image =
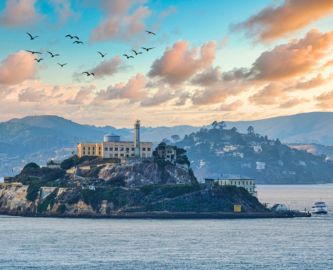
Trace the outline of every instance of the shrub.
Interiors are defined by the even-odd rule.
[[[34,201],[36,200],[40,189],[40,184],[38,183],[31,183],[28,187],[27,192],[26,199],[33,202]]]
[[[79,159],[77,155],[75,155],[71,157],[62,161],[60,165],[60,167],[64,170],[70,169],[71,167],[75,166],[79,163]]]

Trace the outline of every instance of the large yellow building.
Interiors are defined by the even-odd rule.
[[[140,123],[138,120],[135,124],[134,135],[134,141],[121,141],[120,136],[116,135],[105,135],[103,142],[99,143],[79,143],[77,146],[77,154],[79,157],[88,156],[97,156],[103,158],[119,158],[138,157],[147,158],[152,157],[153,147],[153,142],[140,142]]]

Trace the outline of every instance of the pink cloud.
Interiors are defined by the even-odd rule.
[[[116,56],[108,60],[106,60],[102,62],[90,71],[94,73],[96,78],[102,78],[107,76],[111,76],[117,73],[121,70],[125,68],[125,67],[121,58],[119,57],[121,56]]]
[[[49,0],[50,2],[53,6],[58,16],[61,23],[65,23],[70,17],[72,17],[76,16],[76,14],[73,10],[71,5],[71,1],[69,0]]]
[[[318,100],[317,107],[320,107],[322,109],[332,109],[333,107],[333,91],[329,91],[331,92],[327,92],[320,94],[322,95],[317,96],[316,98],[317,102]]]
[[[243,102],[239,100],[235,101],[231,103],[227,104],[222,104],[220,108],[221,111],[236,111],[241,107],[243,106]]]
[[[25,52],[21,51],[10,55],[0,63],[0,84],[11,85],[20,83],[26,80],[34,77],[36,73],[36,65],[33,56]]]
[[[313,29],[307,33],[305,37],[301,39],[296,39],[284,44],[276,46],[272,50],[263,52],[256,60],[250,69],[243,68],[239,68],[224,74],[224,78],[227,80],[239,79],[260,80],[280,80],[302,75],[313,71],[318,65],[320,60],[327,54],[333,43],[333,31],[325,33],[321,33],[319,30]]]
[[[155,60],[148,75],[151,77],[157,77],[161,78],[166,82],[172,84],[176,84],[181,83],[192,77],[194,74],[207,68],[212,64],[215,58],[216,50],[216,41],[211,41],[205,44],[198,48],[189,48],[189,43],[186,41],[179,41],[174,44],[172,48],[168,48],[160,59]]]
[[[146,80],[144,75],[142,74],[136,74],[138,75],[131,77],[127,83],[119,83],[113,86],[109,86],[106,90],[103,90],[97,93],[96,98],[97,100],[102,101],[118,99],[126,99],[132,102],[135,102],[143,100],[147,95],[146,88],[145,90],[146,84]]]
[[[41,16],[36,10],[35,4],[37,0],[7,0],[6,5],[4,10],[0,16],[0,25],[7,26],[24,26],[31,23],[36,22]]]
[[[101,0],[101,8],[105,14],[105,18],[103,20],[93,31],[90,39],[93,41],[103,41],[115,38],[125,39],[129,39],[138,34],[144,31],[145,27],[144,24],[144,20],[149,16],[151,12],[149,8],[143,5],[147,0],[115,0],[111,1],[107,0]]]
[[[249,32],[249,36],[254,36],[261,40],[268,41],[283,37],[303,28],[304,27],[317,20],[327,16],[333,12],[333,1],[329,0],[285,0],[282,5],[267,7],[245,21],[232,28],[241,29]]]

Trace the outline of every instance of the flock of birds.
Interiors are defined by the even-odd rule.
[[[72,44],[82,45],[85,43],[79,39],[79,37],[75,35],[68,34],[64,37],[71,39],[69,40],[74,40]],[[137,56],[144,53],[142,52],[144,51],[140,51],[132,49],[131,52],[135,54],[133,55],[125,53],[122,55],[127,59],[135,58]],[[55,53],[50,51],[47,51],[51,58],[59,57],[60,55],[59,53]],[[29,50],[25,50],[28,52],[32,54],[33,55],[41,55],[44,53],[37,51]],[[89,77],[90,76],[95,76],[94,72],[85,71],[81,73]],[[34,40],[40,36],[35,36],[28,32],[26,34],[28,35],[31,41]],[[149,51],[155,48],[153,47],[142,47],[140,48],[146,52],[150,52]],[[108,54],[106,53],[102,53],[104,52],[97,51],[98,54],[103,58]],[[36,57],[34,60],[38,63],[39,63],[45,59]],[[157,35],[154,32],[146,30],[145,32],[150,35]],[[66,63],[56,63],[62,68],[68,64]]]

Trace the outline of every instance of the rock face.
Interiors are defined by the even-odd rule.
[[[102,168],[99,174],[99,178],[109,182],[122,180],[125,181],[126,187],[138,187],[146,185],[155,184],[187,184],[196,183],[196,180],[192,172],[186,165],[172,164],[159,164],[155,162],[151,161],[147,161],[143,162],[133,162],[129,164],[123,165],[117,164],[107,165],[106,167]]]
[[[217,187],[209,188],[198,185],[185,185],[181,184],[171,185],[150,185],[139,188],[112,187],[93,190],[78,188],[56,188],[44,187],[40,188],[37,198],[33,201],[26,200],[28,186],[15,184],[9,184],[7,185],[0,185],[0,213],[4,214],[28,216],[53,216],[76,217],[105,217],[124,216],[131,213],[163,212],[174,213],[172,212],[185,213],[232,212],[235,203],[242,205],[242,212],[249,213],[264,213],[269,211],[264,206],[260,204],[256,198],[251,196],[246,190],[234,187]]]
[[[81,200],[75,201],[67,201],[63,199],[66,197],[71,197],[74,189],[66,188],[56,188],[44,187],[40,188],[38,196],[35,201],[31,201],[27,200],[28,185],[12,184],[5,185],[3,183],[0,187],[0,213],[4,214],[28,216],[43,215],[48,215],[48,216],[65,214],[67,216],[94,215],[95,211],[88,205]]]

